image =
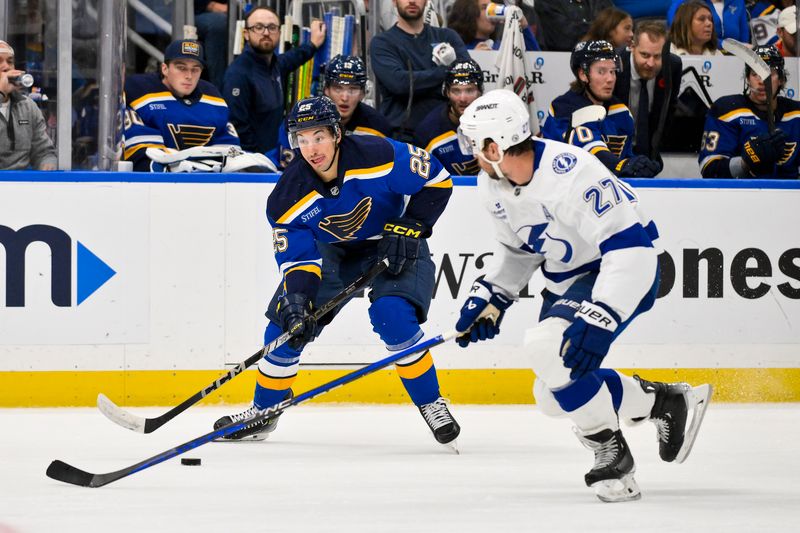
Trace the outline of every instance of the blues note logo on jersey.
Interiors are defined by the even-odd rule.
[[[603,135],[604,142],[612,153],[617,157],[621,157],[628,135]]]
[[[353,210],[345,214],[331,215],[324,218],[319,224],[319,228],[329,233],[339,240],[344,241],[353,240],[355,234],[363,225],[369,215],[372,205],[372,198],[367,196],[358,203]]]
[[[797,142],[786,142],[784,148],[784,153],[782,159],[778,163],[778,165],[783,165],[787,163],[791,159],[794,154],[795,150],[796,150]]]
[[[216,129],[214,126],[203,126],[182,124],[176,125],[169,122],[167,125],[175,145],[181,150],[191,147],[198,146],[204,146],[209,143]]]
[[[577,157],[570,153],[561,153],[556,156],[553,160],[552,165],[553,171],[559,174],[564,174],[568,172],[574,168],[577,163]]]

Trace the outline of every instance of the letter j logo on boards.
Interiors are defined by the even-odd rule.
[[[5,250],[5,307],[26,307],[25,293],[26,269],[39,268],[38,264],[34,265],[28,264],[28,247],[34,243],[42,243],[49,248],[50,262],[41,265],[41,270],[45,272],[50,271],[50,294],[53,305],[60,307],[71,307],[73,299],[73,249],[75,258],[76,271],[75,280],[75,305],[81,304],[114,276],[116,272],[85,245],[77,240],[73,248],[73,239],[63,230],[53,226],[36,224],[23,227],[16,231],[6,226],[0,225],[0,244]]]

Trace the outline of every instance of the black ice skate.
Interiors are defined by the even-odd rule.
[[[597,433],[586,435],[576,429],[576,435],[585,446],[594,452],[595,460],[594,466],[585,476],[586,485],[595,489],[597,497],[604,502],[618,502],[636,500],[640,499],[641,495],[638,485],[633,476],[635,472],[635,465],[633,457],[621,431],[617,430],[605,429]]]
[[[420,412],[433,433],[433,435],[438,442],[448,446],[458,453],[457,446],[455,440],[458,436],[460,432],[460,427],[454,419],[448,409],[446,400],[440,397],[433,402],[419,406]]]
[[[254,441],[262,441],[266,439],[268,435],[276,429],[276,428],[282,412],[271,418],[247,425],[246,427],[232,434],[216,439],[217,442]],[[214,427],[215,430],[234,422],[239,422],[248,418],[255,416],[259,410],[253,404],[247,409],[240,413],[222,417],[215,422]],[[294,397],[293,392],[290,388],[284,400],[288,400]]]
[[[635,375],[634,378],[639,381],[640,385],[645,392],[655,394],[655,400],[649,419],[657,426],[657,436],[659,443],[659,455],[663,461],[682,463],[689,455],[701,424],[712,394],[712,389],[710,385],[702,385],[694,388],[686,383],[672,383],[650,382]]]

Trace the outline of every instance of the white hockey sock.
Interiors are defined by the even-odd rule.
[[[575,424],[582,433],[586,434],[590,434],[607,428],[615,431],[619,429],[619,425],[617,415],[613,407],[612,397],[610,392],[604,383],[589,401],[580,407],[566,414]]]
[[[621,381],[622,387],[622,398],[618,413],[620,419],[629,420],[649,417],[654,404],[655,398],[655,393],[646,393],[635,379],[619,372],[615,371]]]

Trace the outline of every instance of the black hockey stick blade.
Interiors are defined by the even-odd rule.
[[[131,413],[119,407],[103,393],[98,394],[97,407],[108,419],[118,425],[136,432],[146,434],[153,432],[208,395],[260,360],[265,354],[274,350],[286,342],[292,337],[287,331],[267,345],[263,347],[206,387],[160,416],[152,418],[144,418]],[[388,267],[388,259],[384,258],[355,280],[313,313],[313,319],[317,320],[343,303],[355,293],[365,288],[368,284]]]
[[[102,474],[95,474],[84,471],[59,460],[54,460],[47,469],[46,475],[55,480],[79,486],[95,488],[103,486],[170,459],[214,440],[236,432],[250,425],[270,419],[281,413],[286,409],[375,372],[390,365],[441,344],[457,336],[458,332],[454,330],[428,339],[406,349],[392,354],[378,361],[349,373],[292,398],[285,400],[241,421],[231,423],[135,464],[116,471]]]

